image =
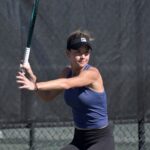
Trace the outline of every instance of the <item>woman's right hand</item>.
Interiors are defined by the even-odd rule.
[[[20,68],[24,70],[25,70],[25,74],[27,74],[28,79],[33,82],[35,83],[37,79],[33,72],[29,62],[25,64],[20,64]]]
[[[36,83],[31,80],[27,78],[23,72],[18,72],[17,77],[16,75],[17,82],[19,85],[20,90],[21,89],[25,89],[33,91],[37,89]]]

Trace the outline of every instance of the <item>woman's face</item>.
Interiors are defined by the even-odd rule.
[[[79,67],[81,68],[85,66],[83,65],[85,65],[89,62],[90,56],[90,51],[92,50],[87,50],[86,48],[82,47],[77,50],[72,49],[69,51],[67,51],[67,55],[69,59],[72,66]]]

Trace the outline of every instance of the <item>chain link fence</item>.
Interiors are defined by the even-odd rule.
[[[13,124],[9,126],[7,125],[8,126],[3,125],[3,128],[0,129],[0,150],[51,150],[60,150],[61,148],[69,143],[73,137],[74,127],[73,129],[72,123],[68,123],[66,127],[64,123],[64,125],[58,126],[54,126],[46,124],[45,125],[40,123],[41,124],[35,124],[31,126],[25,126],[24,124],[15,126]],[[111,126],[113,127],[113,131],[115,142],[115,144],[116,150],[138,150],[139,143],[138,132],[138,124],[136,123],[115,123]],[[149,150],[150,142],[150,124],[146,122],[144,126],[145,130],[145,143],[143,146],[143,150]]]

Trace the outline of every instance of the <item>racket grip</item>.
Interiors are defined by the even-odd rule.
[[[30,48],[28,47],[27,46],[24,53],[23,64],[23,65],[27,64],[29,59],[30,52]],[[25,69],[21,68],[20,67],[20,71],[25,74],[26,73]]]
[[[30,48],[28,47],[26,47],[24,55],[23,64],[27,64],[29,59],[30,52]]]

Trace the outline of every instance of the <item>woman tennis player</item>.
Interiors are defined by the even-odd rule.
[[[18,85],[20,89],[25,89],[33,91],[36,91],[39,96],[44,100],[51,100],[55,98],[58,94],[64,91],[64,98],[66,102],[72,109],[74,124],[74,135],[73,139],[70,144],[63,148],[62,150],[114,150],[114,144],[113,135],[108,121],[107,106],[107,99],[103,84],[103,81],[99,70],[95,67],[88,64],[92,50],[91,40],[92,38],[89,33],[78,30],[70,34],[67,40],[67,48],[66,53],[70,63],[70,66],[65,67],[61,73],[59,78],[57,79],[44,82],[36,82],[36,77],[33,72],[29,64],[22,66],[26,70],[29,75],[28,79],[22,72],[18,72],[18,75],[16,76]]]

